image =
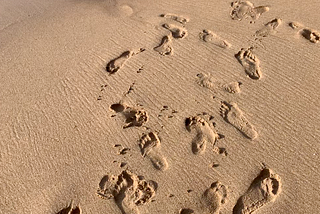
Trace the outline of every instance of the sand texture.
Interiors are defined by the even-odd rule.
[[[320,206],[320,134],[320,1],[255,0],[250,1],[162,0],[57,0],[1,0],[0,8],[0,214],[148,214],[152,213],[167,214],[318,214]]]

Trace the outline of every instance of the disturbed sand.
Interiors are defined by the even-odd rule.
[[[95,213],[144,214],[150,213],[171,214],[209,213],[314,214],[319,212],[320,202],[320,92],[320,30],[319,13],[320,3],[309,0],[303,2],[275,1],[203,1],[99,0],[62,0],[51,2],[46,0],[16,1],[5,0],[0,3],[0,99],[0,214],[40,213],[65,214]]]

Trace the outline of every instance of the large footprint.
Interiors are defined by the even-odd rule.
[[[139,176],[136,175],[125,169],[120,175],[116,176],[113,175],[109,176],[108,175],[104,176],[100,182],[98,191],[97,192],[98,196],[105,199],[114,199],[117,205],[123,214],[139,214],[138,206],[143,205],[150,202],[155,195],[157,187],[157,184],[153,181],[148,181]]]
[[[214,147],[216,141],[219,137],[219,135],[216,131],[214,127],[210,125],[209,124],[205,119],[199,116],[193,116],[195,117],[190,117],[186,119],[186,129],[190,132],[195,129],[196,135],[192,141],[192,152],[197,155],[198,154],[203,154],[206,149],[208,143],[212,143]]]
[[[227,197],[227,189],[224,185],[219,182],[215,182],[211,184],[211,187],[210,187],[203,193],[201,201],[201,212],[207,214],[207,213],[214,214],[219,214],[222,204],[224,204]]]
[[[256,211],[260,208],[269,203],[275,201],[277,197],[281,191],[281,178],[270,169],[265,168],[261,172],[259,176],[254,180],[249,188],[246,193],[239,198],[233,210],[233,214],[250,214]]]
[[[258,134],[254,127],[248,120],[240,109],[236,103],[232,103],[222,102],[221,104],[220,113],[223,118],[232,125],[236,128],[243,134],[247,137],[253,140],[253,139],[257,138]]]
[[[247,48],[249,49],[241,49],[235,56],[238,60],[245,70],[246,74],[252,79],[257,80],[261,78],[262,74],[260,66],[260,61],[252,52],[251,48]]]
[[[142,156],[144,157],[148,157],[155,168],[162,171],[166,170],[168,168],[168,164],[166,158],[162,155],[160,146],[162,145],[158,136],[155,132],[151,132],[147,134],[145,134],[141,137],[139,145],[141,150]]]

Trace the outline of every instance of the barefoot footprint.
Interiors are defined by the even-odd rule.
[[[204,31],[199,34],[200,39],[208,43],[210,43],[222,48],[227,48],[231,47],[230,43],[229,43],[225,40],[224,40],[214,33],[212,31],[208,30],[202,30]]]
[[[81,214],[82,212],[81,208],[79,207],[81,206],[75,206],[77,207],[73,208],[74,207],[73,202],[73,200],[72,200],[69,206],[63,209],[56,214]]]
[[[256,211],[260,208],[271,202],[275,201],[281,191],[281,185],[282,185],[280,177],[276,174],[270,169],[265,168],[261,172],[259,176],[253,181],[247,192],[238,199],[237,203],[233,209],[233,214],[248,214],[252,213]]]
[[[160,16],[165,18],[173,20],[182,24],[187,24],[185,23],[189,22],[189,19],[175,14],[167,13],[165,14],[161,14]]]
[[[213,183],[212,183],[210,188],[209,188],[203,193],[201,201],[201,209],[202,213],[219,214],[220,212],[221,206],[225,203],[227,196],[227,188],[218,181]]]
[[[168,164],[166,158],[162,155],[160,146],[161,146],[160,140],[158,136],[155,132],[151,132],[147,134],[145,134],[141,137],[139,145],[141,150],[142,156],[144,157],[148,157],[155,168],[162,171],[166,170],[168,168]]]
[[[122,68],[126,61],[134,55],[133,51],[126,51],[121,54],[121,55],[114,59],[109,62],[106,67],[107,72],[111,73],[109,74],[113,74],[115,73],[121,68]]]
[[[250,139],[255,140],[253,139],[257,138],[258,134],[253,126],[244,115],[242,111],[241,111],[236,103],[232,103],[222,102],[220,110],[221,115],[225,120],[236,128],[244,135]]]
[[[261,6],[255,7],[254,6],[251,2],[247,1],[235,0],[237,1],[232,2],[231,4],[232,10],[230,14],[231,18],[235,20],[241,20],[249,17],[253,20],[257,20],[261,15],[263,13],[269,11],[269,7],[265,6]]]
[[[277,18],[274,19],[264,25],[264,27],[257,31],[256,30],[255,36],[258,37],[267,37],[268,35],[273,34],[275,33],[277,28],[279,27],[282,22],[282,20]]]
[[[202,154],[206,150],[207,144],[207,143],[211,143],[214,148],[214,152],[216,149],[219,153],[221,149],[216,146],[215,144],[217,140],[218,138],[219,140],[219,135],[216,131],[214,127],[208,123],[205,119],[199,116],[193,116],[195,117],[190,117],[186,119],[185,124],[186,125],[186,129],[190,132],[195,129],[196,135],[192,141],[192,152],[197,155],[198,154]]]
[[[134,174],[127,170],[124,170],[120,175],[116,176],[113,175],[109,176],[108,175],[104,176],[100,182],[98,191],[97,192],[98,196],[104,199],[114,199],[117,205],[123,214],[139,214],[138,206],[143,205],[149,203],[154,196],[156,192],[157,186],[156,182],[152,181],[148,181],[143,178]]]
[[[252,48],[247,48],[249,49],[241,49],[235,56],[238,60],[245,70],[246,74],[252,79],[257,80],[261,78],[262,74],[260,66],[260,61],[252,52]]]
[[[162,25],[163,27],[167,29],[171,32],[173,37],[177,39],[181,39],[186,37],[188,34],[187,30],[183,28],[173,24],[168,24],[166,23]]]
[[[138,108],[129,107],[119,103],[118,103],[110,105],[110,109],[111,109],[117,113],[121,113],[124,115],[125,119],[125,125],[123,126],[124,130],[126,128],[137,126],[135,127],[140,127],[145,124],[148,120],[148,116],[146,111],[142,109]]]
[[[166,55],[171,55],[173,54],[173,50],[172,43],[171,35],[167,36],[164,36],[162,39],[161,43],[156,47],[153,49],[156,51],[161,55],[165,56]]]
[[[318,32],[318,31],[306,28],[301,31],[301,35],[308,40],[313,43],[318,43],[320,40],[320,32]]]

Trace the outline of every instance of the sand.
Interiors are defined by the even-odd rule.
[[[319,212],[320,202],[320,107],[320,43],[319,2],[309,0],[301,2],[256,0],[251,2],[207,1],[94,0],[69,0],[49,1],[43,0],[17,1],[6,0],[0,2],[0,110],[0,214],[40,213],[65,214],[114,213],[138,214],[153,213],[168,214],[209,213],[314,214]]]

